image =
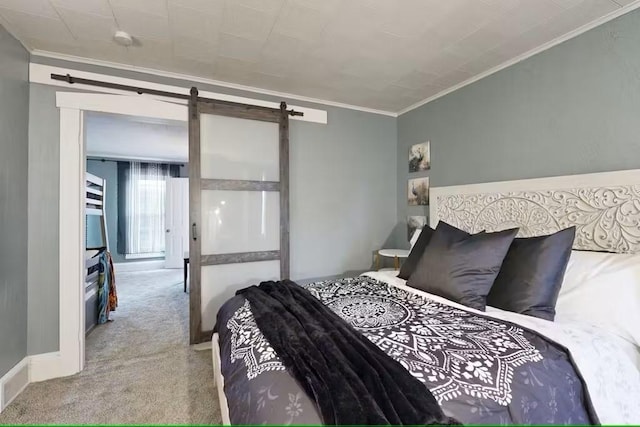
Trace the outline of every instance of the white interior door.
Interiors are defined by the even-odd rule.
[[[171,178],[167,179],[166,193],[165,226],[165,268],[183,268],[183,260],[185,256],[188,257],[189,245],[189,208],[188,204],[189,192],[189,187],[188,178]]]

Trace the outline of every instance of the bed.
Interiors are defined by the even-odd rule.
[[[495,231],[518,226],[521,236],[539,236],[576,225],[574,248],[556,306],[555,322],[489,307],[483,312],[409,286],[393,272],[370,272],[358,277],[312,283],[304,287],[427,386],[446,414],[453,416],[463,423],[502,424],[536,423],[569,424],[632,424],[640,421],[640,285],[640,219],[640,171],[615,172],[431,189],[430,223],[435,226],[440,220],[470,232]],[[226,424],[321,424],[321,419],[313,402],[286,369],[254,321],[248,301],[240,295],[229,300],[218,313],[218,325],[212,341],[215,376],[223,419]]]
[[[86,244],[84,269],[85,285],[85,333],[89,334],[98,323],[98,289],[100,256],[108,247],[108,240],[106,226],[105,204],[106,188],[106,180],[90,173],[85,173],[85,188]]]

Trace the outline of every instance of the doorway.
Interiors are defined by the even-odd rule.
[[[96,349],[109,347],[116,350],[120,347],[132,347],[144,351],[143,345],[133,346],[128,341],[139,330],[146,330],[151,343],[169,339],[169,334],[154,336],[157,332],[145,325],[159,324],[157,317],[162,311],[161,306],[173,307],[163,319],[165,330],[185,331],[188,327],[188,296],[183,294],[182,289],[186,292],[187,284],[183,277],[183,258],[188,250],[188,135],[186,122],[171,120],[162,120],[145,117],[91,112],[86,112],[83,122],[87,177],[105,184],[100,189],[100,200],[96,201],[94,193],[87,192],[87,206],[94,202],[101,203],[101,210],[87,209],[86,233],[87,265],[85,316],[87,339],[87,362],[102,356]],[[148,341],[142,335],[140,343]]]
[[[34,359],[30,373],[32,381],[38,381],[75,374],[83,370],[85,363],[85,291],[83,286],[78,286],[85,280],[85,214],[84,185],[80,185],[86,174],[84,138],[85,134],[85,115],[91,112],[140,117],[158,120],[171,120],[187,123],[187,106],[153,99],[148,97],[99,94],[58,92],[56,96],[56,104],[60,112],[60,205],[59,234],[66,237],[60,239],[59,284],[59,350]]]
[[[84,191],[78,184],[85,176],[84,117],[87,112],[96,112],[144,117],[163,120],[175,120],[187,123],[189,118],[187,105],[157,100],[146,96],[132,96],[58,92],[55,103],[60,110],[60,199],[61,212],[59,225],[60,235],[67,237],[60,240],[60,262],[59,266],[60,306],[60,350],[32,364],[32,376],[34,381],[70,375],[81,371],[84,366],[85,344],[84,324],[81,320],[85,318],[84,291],[77,283],[83,283],[85,230],[84,223]],[[213,178],[203,178],[198,173],[198,187],[194,186],[194,171],[193,166],[190,170],[191,181],[190,190],[190,272],[193,288],[190,294],[190,341],[194,343],[206,340],[208,333],[201,328],[194,328],[194,318],[201,322],[205,302],[201,299],[200,284],[201,269],[222,264],[228,264],[230,256],[241,260],[244,253],[201,254],[201,247],[193,243],[197,240],[199,223],[192,220],[203,212],[194,207],[193,194],[206,190],[208,185],[228,185]],[[286,150],[279,149],[280,156],[286,155],[288,161],[288,115],[292,113],[286,110],[286,105],[277,108],[257,107],[221,101],[208,103],[209,113],[216,115],[238,117],[252,120],[265,121],[265,117],[272,117],[269,121],[277,123],[279,131],[279,143],[282,147],[284,134],[286,139]],[[288,277],[288,257],[277,255],[280,267],[277,274],[281,277]],[[285,234],[281,233],[279,252],[288,249],[288,220]],[[191,143],[189,158],[195,158],[194,147],[200,147]],[[265,181],[258,185],[274,186],[279,184],[272,181]],[[190,137],[197,130],[191,121]],[[274,259],[273,251],[266,251],[270,261]],[[192,105],[202,99],[192,97]],[[261,117],[255,118],[246,116],[254,113]],[[218,294],[218,300],[224,299],[224,294]],[[223,292],[232,292],[226,285]],[[282,269],[284,260],[286,260],[286,270]],[[263,193],[272,190],[258,189]],[[280,198],[281,204],[288,199]],[[288,168],[285,172],[288,181]],[[264,278],[261,274],[255,278]],[[251,179],[248,185],[253,185]]]

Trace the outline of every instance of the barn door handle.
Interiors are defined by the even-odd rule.
[[[191,228],[192,234],[192,240],[196,241],[197,239],[197,228],[196,223],[193,223]]]

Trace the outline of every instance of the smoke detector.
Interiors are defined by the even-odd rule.
[[[118,44],[125,47],[131,46],[133,43],[133,39],[131,35],[124,31],[116,31],[114,35],[114,41]]]

